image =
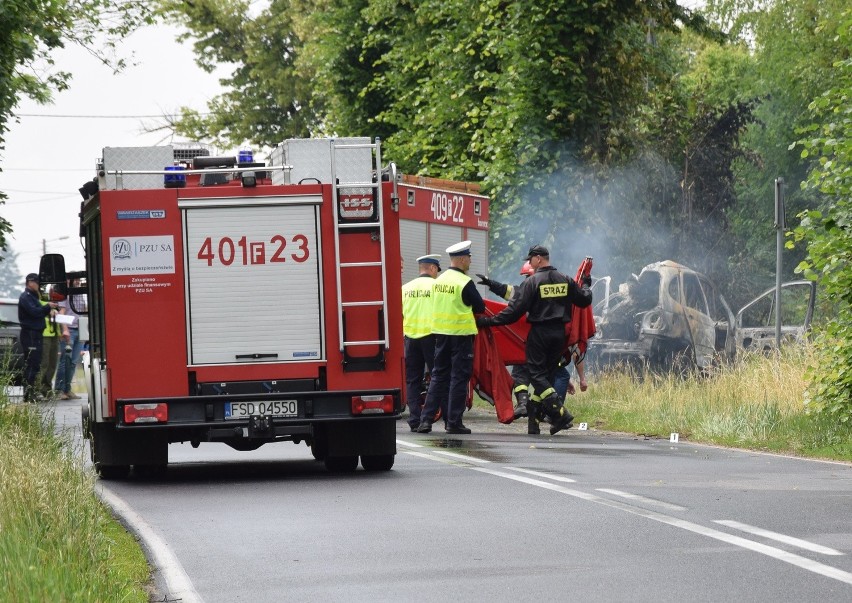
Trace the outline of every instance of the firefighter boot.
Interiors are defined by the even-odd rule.
[[[519,390],[515,392],[517,403],[514,409],[514,420],[527,416],[528,412],[528,407],[530,402],[529,393],[525,390]]]
[[[557,394],[553,393],[542,401],[544,411],[550,418],[551,426],[549,430],[551,436],[562,430],[573,426],[572,422],[574,418],[563,405],[561,400]]]
[[[535,435],[540,434],[539,420],[538,416],[541,411],[536,407],[541,405],[528,400],[526,406],[528,421],[528,434],[532,434]]]

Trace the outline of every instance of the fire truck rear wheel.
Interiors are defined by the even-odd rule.
[[[389,471],[393,466],[396,455],[390,454],[384,455],[361,455],[361,464],[366,471]]]
[[[144,479],[153,479],[163,477],[167,470],[167,464],[143,464],[141,465],[134,465],[134,472],[137,477]]]
[[[130,471],[130,465],[102,465],[96,468],[100,477],[105,480],[118,480],[127,478]]]
[[[337,457],[329,457],[325,458],[325,465],[327,470],[332,472],[345,473],[353,472],[357,468],[358,462],[358,456],[339,456]]]
[[[325,448],[321,445],[315,442],[311,446],[311,452],[315,460],[320,461],[325,461],[327,454],[327,448]]]

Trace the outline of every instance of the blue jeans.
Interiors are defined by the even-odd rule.
[[[565,400],[567,395],[568,387],[570,380],[570,373],[566,365],[558,368],[553,378],[553,386],[561,400]]]
[[[71,389],[71,384],[75,375],[76,367],[79,362],[82,347],[79,337],[79,329],[68,329],[71,336],[71,341],[67,343],[60,341],[61,352],[55,382],[54,389],[62,393],[70,393]],[[66,349],[70,346],[71,350]]]

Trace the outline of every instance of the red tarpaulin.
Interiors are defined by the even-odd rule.
[[[582,308],[578,308],[575,304],[572,308],[572,320],[566,327],[566,333],[567,337],[566,346],[566,355],[570,358],[568,350],[573,346],[577,345],[581,360],[585,355],[588,345],[588,340],[595,335],[596,331],[592,305]],[[585,275],[590,275],[591,269],[591,258],[586,258],[581,264],[576,273],[575,281],[580,285]]]

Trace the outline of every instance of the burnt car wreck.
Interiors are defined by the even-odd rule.
[[[639,273],[613,291],[610,277],[604,277],[594,282],[593,293],[596,300],[594,311],[598,333],[589,343],[588,358],[592,366],[626,365],[633,368],[647,367],[653,370],[686,370],[697,369],[704,372],[723,362],[733,360],[738,349],[768,350],[775,348],[775,288],[769,289],[735,315],[723,297],[706,276],[673,261],[662,261],[645,266]],[[784,340],[801,341],[809,330],[815,299],[815,285],[807,280],[782,284],[782,332]]]

